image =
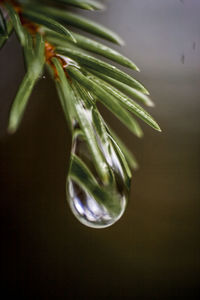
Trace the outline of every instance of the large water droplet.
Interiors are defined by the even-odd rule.
[[[104,186],[99,178],[90,155],[87,144],[82,136],[78,134],[75,134],[73,139],[71,165],[67,182],[67,186],[68,200],[72,211],[74,215],[80,222],[89,227],[96,228],[104,228],[110,226],[120,219],[124,212],[127,204],[128,195],[130,184],[130,177],[127,173],[123,163],[121,159],[118,147],[110,137],[109,144],[106,145],[101,143],[101,139],[99,137],[99,145],[110,169],[111,175],[111,181],[109,186]],[[84,174],[83,170],[76,168],[77,178],[71,174],[76,166],[75,157],[81,161],[89,170],[90,175],[93,176],[94,180],[90,179],[86,173]]]
[[[129,193],[131,173],[127,164],[124,156],[118,146],[113,139],[107,126],[96,107],[96,100],[87,92],[77,84],[73,85],[75,94],[73,112],[74,114],[71,122],[72,134],[72,145],[70,165],[67,181],[67,192],[69,204],[74,215],[80,222],[89,227],[96,228],[104,228],[110,226],[120,219],[124,212],[126,207]]]

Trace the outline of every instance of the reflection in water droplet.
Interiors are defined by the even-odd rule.
[[[80,222],[89,227],[96,228],[104,228],[110,226],[120,219],[124,212],[127,204],[129,188],[130,186],[130,179],[117,152],[116,146],[111,139],[108,147],[102,144],[100,146],[110,168],[112,175],[112,182],[110,186],[103,186],[98,176],[89,153],[87,145],[82,136],[78,135],[74,135],[72,147],[72,154],[76,155],[86,165],[93,175],[95,179],[96,185],[90,189],[90,191],[86,190],[85,186],[81,184],[82,180],[73,180],[70,175],[68,176],[67,185],[68,200],[72,211],[75,216]],[[74,162],[72,157],[71,166],[71,170]],[[80,174],[76,176],[80,176]]]
[[[106,206],[99,202],[93,197],[88,193],[81,188],[81,187],[71,180],[68,180],[68,189],[70,205],[73,213],[78,220],[85,225],[94,228],[104,228],[109,226],[115,223],[122,215],[125,209],[126,205],[126,200],[125,196],[120,198],[120,202],[116,203],[117,207],[119,204],[120,206],[117,213],[115,213],[115,210],[108,209]]]

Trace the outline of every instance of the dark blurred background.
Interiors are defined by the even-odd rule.
[[[181,299],[199,299],[200,252],[199,229],[200,205],[199,171],[200,129],[200,16],[200,0],[110,0],[105,2],[108,7],[107,11],[99,13],[83,13],[111,28],[123,37],[127,45],[121,51],[135,61],[141,70],[141,74],[133,74],[149,89],[156,104],[155,108],[150,110],[162,127],[163,133],[158,133],[143,125],[145,136],[141,141],[134,137],[105,110],[104,115],[112,124],[136,156],[140,164],[140,170],[133,174],[130,200],[125,214],[121,220],[112,227],[102,230],[94,230],[81,225],[73,216],[66,201],[65,192],[65,185],[70,149],[70,137],[53,83],[47,75],[39,81],[32,95],[21,126],[17,133],[11,137],[6,134],[9,109],[24,73],[22,53],[14,35],[0,52],[0,136],[0,199],[1,257],[1,293],[6,292],[2,299],[10,299],[10,296],[20,296],[27,299]]]

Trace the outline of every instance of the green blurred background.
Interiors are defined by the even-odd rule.
[[[141,141],[134,137],[107,111],[103,110],[105,116],[137,157],[140,164],[140,170],[133,174],[130,200],[125,214],[121,220],[112,227],[102,230],[93,230],[82,225],[72,216],[65,197],[65,185],[70,149],[70,137],[53,83],[47,75],[39,81],[32,95],[21,126],[17,133],[11,137],[6,134],[9,109],[18,86],[24,74],[22,53],[14,35],[0,53],[0,180],[1,276],[2,291],[6,291],[6,295],[1,299],[10,299],[10,296],[19,296],[29,299],[181,299],[199,299],[200,252],[199,229],[200,203],[199,175],[200,149],[200,98],[200,0],[111,0],[103,1],[108,7],[107,11],[99,13],[82,13],[118,32],[124,39],[127,46],[120,50],[132,59],[141,69],[141,74],[133,74],[149,89],[156,104],[155,108],[150,110],[161,126],[163,133],[158,133],[143,125],[145,136]]]

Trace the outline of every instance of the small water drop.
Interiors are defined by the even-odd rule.
[[[183,53],[181,56],[181,63],[184,64],[185,62],[185,55]]]

